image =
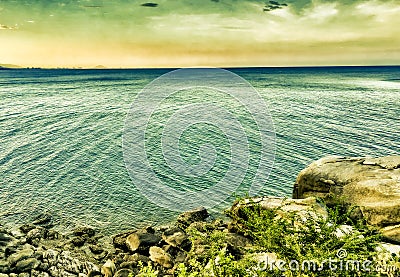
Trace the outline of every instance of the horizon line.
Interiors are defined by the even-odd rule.
[[[193,68],[193,69],[204,68],[210,68],[233,69],[260,68],[277,68],[275,69],[283,68],[287,69],[294,68],[345,68],[368,67],[399,67],[400,64],[387,64],[365,65],[311,65],[275,66],[224,66],[220,67],[210,66],[203,66],[181,67],[104,67],[106,66],[100,68],[92,67],[52,67],[22,66],[14,65],[12,67],[2,66],[0,63],[0,69],[11,70],[129,70],[152,69],[161,69],[159,70],[168,69],[180,69],[184,68],[188,69]]]

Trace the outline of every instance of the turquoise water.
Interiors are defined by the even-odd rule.
[[[110,232],[157,223],[166,223],[174,218],[175,213],[151,203],[140,194],[131,180],[125,167],[122,150],[122,138],[125,119],[131,104],[140,90],[155,78],[171,70],[0,70],[0,223],[26,222],[42,212],[50,212],[60,229],[69,229],[78,225],[87,224]],[[295,178],[300,170],[313,161],[327,155],[372,156],[399,154],[400,138],[400,67],[356,67],[350,68],[249,68],[231,70],[252,84],[259,92],[269,107],[276,133],[276,152],[274,166],[261,194],[290,196]],[[163,123],[181,103],[190,103],[196,100],[192,93],[182,92],[162,105],[150,122],[149,135],[147,143],[151,163],[159,175],[168,185],[175,186],[179,184],[185,190],[199,190],[210,186],[223,175],[229,165],[229,142],[215,127],[205,124],[197,124],[183,135],[181,144],[182,158],[189,162],[198,163],[198,146],[208,141],[215,144],[217,153],[215,170],[199,182],[183,178],[177,178],[165,165],[160,149],[160,139]],[[257,134],[249,134],[250,163],[240,195],[254,176],[258,147]],[[250,115],[239,106],[231,105],[246,126],[247,134],[255,128]],[[229,199],[215,208],[215,213],[229,204]],[[205,94],[198,97],[208,99],[214,96]],[[228,103],[229,99],[218,97],[221,102]]]

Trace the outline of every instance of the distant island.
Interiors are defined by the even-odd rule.
[[[18,69],[22,68],[21,66],[10,64],[0,64],[0,70],[3,69]]]
[[[25,67],[21,66],[12,64],[0,64],[0,70],[4,70],[19,69],[44,69],[40,67],[29,67],[31,66]],[[75,67],[67,68],[69,67],[63,68],[59,67],[55,68],[44,68],[47,69],[108,69],[106,66],[102,65],[96,65],[98,66],[85,68],[81,67]]]

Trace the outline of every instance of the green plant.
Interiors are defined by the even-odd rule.
[[[139,270],[140,268],[139,274],[140,276],[153,277],[157,277],[158,275],[158,271],[156,271],[149,262],[147,266],[144,266],[142,262],[140,260],[138,263]]]
[[[320,217],[310,214],[306,216],[288,212],[284,212],[280,209],[268,210],[255,203],[251,203],[240,210],[232,211],[227,214],[232,218],[233,229],[251,240],[251,248],[246,248],[245,253],[238,254],[233,251],[229,244],[226,232],[220,230],[211,223],[200,223],[185,229],[192,243],[192,247],[185,262],[176,266],[175,276],[181,277],[233,277],[278,276],[297,277],[330,276],[392,276],[373,272],[360,271],[356,268],[357,264],[353,264],[333,270],[327,268],[325,262],[331,260],[336,260],[338,266],[354,261],[368,261],[375,262],[379,260],[375,249],[381,238],[377,232],[366,225],[364,221],[355,219],[351,217],[352,210],[339,205],[328,208],[328,218]],[[344,224],[352,225],[352,231],[342,236],[336,235],[337,231]],[[299,265],[295,270],[281,271],[277,265],[279,261],[286,262],[286,270],[288,265]],[[265,257],[268,253],[277,258],[272,261],[261,261],[254,258],[260,255]],[[399,257],[389,257],[384,263],[389,265],[399,264]],[[146,268],[142,267],[141,273],[150,274],[156,274],[149,264]],[[338,255],[345,252],[345,256]],[[143,275],[147,276],[158,276],[156,275]]]

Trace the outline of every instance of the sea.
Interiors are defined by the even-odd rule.
[[[123,142],[127,118],[139,94],[155,79],[175,69],[15,69],[0,71],[0,224],[5,226],[25,223],[42,214],[50,214],[56,229],[67,231],[82,225],[94,227],[107,234],[150,225],[162,225],[172,221],[180,212],[161,205],[144,194],[138,181],[127,168]],[[182,176],[169,165],[162,148],[163,128],[170,124],[169,118],[185,121],[183,115],[173,117],[175,112],[186,105],[195,105],[196,101],[220,103],[243,127],[246,145],[250,155],[239,155],[239,163],[246,164],[240,182],[226,187],[228,197],[208,209],[216,218],[238,197],[248,194],[248,189],[258,172],[264,172],[262,185],[257,194],[290,197],[298,173],[312,162],[328,155],[349,156],[379,156],[400,154],[400,66],[351,67],[244,68],[225,69],[246,80],[254,89],[249,91],[245,97],[252,99],[259,95],[264,102],[257,111],[257,105],[248,110],[232,96],[213,96],[213,91],[185,90],[165,100],[147,121],[145,143],[148,162],[154,175],[165,185],[184,191],[200,191],[210,188],[230,173],[235,143],[235,133],[231,138],[213,117],[218,117],[214,110],[200,109],[199,116],[210,119],[187,125],[176,146],[182,160],[190,165],[197,165],[204,158],[211,163],[201,176]],[[260,166],[262,147],[255,117],[258,112],[269,116],[274,137],[273,161],[268,168]],[[202,144],[213,145],[213,151],[202,151]],[[178,121],[177,128],[176,132],[181,132]],[[209,160],[206,154],[213,155]]]

